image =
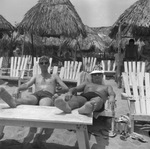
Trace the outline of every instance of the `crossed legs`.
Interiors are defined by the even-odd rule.
[[[78,108],[79,108],[78,111],[80,114],[84,114],[86,115],[90,114],[94,111],[96,111],[100,110],[103,106],[104,102],[102,101],[104,100],[99,97],[95,97],[93,98],[89,101],[87,101],[85,97],[81,96],[72,96],[72,97],[69,101],[65,101],[65,95],[61,95],[63,96],[59,96],[56,100],[55,98],[55,101],[54,105],[58,108],[65,112],[66,113],[71,113],[72,110]]]

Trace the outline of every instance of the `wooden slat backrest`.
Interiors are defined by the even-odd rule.
[[[125,89],[124,87],[125,91],[129,97],[132,96],[130,88],[129,76],[128,73],[124,72],[122,74],[124,85]]]
[[[147,114],[149,114],[150,116],[150,74],[149,73],[145,73],[145,88],[146,92],[145,90],[146,100],[146,106]]]
[[[48,69],[49,74],[51,71],[52,62],[52,58],[49,58],[49,64],[50,62]]]
[[[64,75],[60,75],[64,77],[61,79],[64,79],[67,81],[68,80],[72,81],[70,80],[77,80],[78,72],[79,74],[82,64],[82,62],[72,61],[65,61],[64,64]]]
[[[141,72],[145,72],[145,64],[146,66],[145,62],[142,62],[141,71]]]
[[[141,61],[136,61],[138,62],[134,61],[124,61],[124,72],[129,72],[127,73],[134,72],[136,73],[143,72],[144,74],[145,70],[145,62]]]
[[[87,72],[90,72],[94,70],[96,64],[97,58],[95,57],[83,57],[82,61],[83,63],[83,70]]]
[[[3,58],[4,57],[0,57],[0,68],[2,68]]]
[[[58,66],[54,66],[53,69],[52,74],[57,74],[58,72]]]
[[[59,75],[59,76],[62,80],[64,76],[64,71],[65,71],[64,67],[61,67]]]
[[[129,72],[129,73],[132,72],[132,64],[131,66],[132,62],[128,62]]]
[[[103,60],[101,61],[102,69],[105,71],[109,71],[107,72],[111,71],[109,72],[114,71],[115,71],[115,67],[116,65],[114,60]]]
[[[23,78],[25,73],[25,69],[26,70],[29,57],[27,56],[26,55],[25,60],[23,66],[21,70],[21,78]]]
[[[17,62],[16,65],[14,77],[18,77],[19,75],[19,71],[21,63],[21,57],[15,57],[17,58]]]
[[[141,112],[141,105],[138,92],[138,88],[137,81],[138,81],[137,76],[135,73],[131,73],[131,83],[132,81],[131,87],[133,91],[133,97],[135,100],[135,113],[138,114],[136,113],[140,114]]]
[[[126,94],[127,92],[127,94],[130,98],[132,95],[130,88],[130,83],[129,74],[127,72],[123,72],[122,75],[123,80],[124,84],[124,89]],[[130,101],[128,100],[127,102],[130,109]]]
[[[136,68],[136,62],[134,60],[132,63],[132,72],[136,72],[137,71]]]
[[[126,64],[128,64],[126,60],[124,63],[124,72],[128,72],[128,65]]]
[[[141,72],[141,70],[140,67],[141,69],[140,62],[137,62],[137,72],[136,70],[137,73]]]
[[[146,103],[145,98],[146,97],[145,94],[145,87],[144,83],[145,79],[144,77],[144,73],[139,72],[137,75],[138,79],[138,85],[139,93],[140,99],[139,97],[140,105],[140,113],[145,114],[147,113],[146,107]]]
[[[76,75],[76,71],[78,63],[79,62],[75,61],[73,72],[72,78],[75,79]]]
[[[127,73],[122,73],[124,83],[125,91],[128,94],[126,95],[132,96],[135,101],[134,104],[134,110],[131,110],[135,112],[132,114],[141,115],[149,115],[150,113],[150,74],[148,73],[138,72],[140,73],[135,73],[131,72],[130,75]],[[129,79],[129,77],[131,81],[131,85]],[[133,108],[133,106],[131,107]]]

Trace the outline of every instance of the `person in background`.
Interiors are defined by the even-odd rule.
[[[120,52],[116,51],[117,53],[114,54],[116,67],[115,69],[116,71],[115,76],[115,80],[118,84],[119,89],[121,86],[121,75],[123,71],[124,67],[124,51],[121,47],[121,51]]]
[[[125,55],[124,60],[127,61],[137,61],[139,57],[138,52],[138,45],[135,45],[135,43],[134,39],[130,39],[129,42],[129,44],[125,46]]]

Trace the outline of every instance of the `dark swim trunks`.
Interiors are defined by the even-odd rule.
[[[100,95],[94,92],[89,92],[85,93],[81,93],[80,96],[84,97],[88,100],[86,101],[90,101],[92,98],[97,97],[101,97],[99,98],[103,99]],[[101,109],[97,112],[100,112],[104,111],[105,107],[104,109],[104,105],[103,103],[102,109]]]
[[[38,100],[38,101],[43,98],[46,97],[52,98],[53,94],[47,91],[40,90],[40,91],[35,92],[31,95],[34,95]]]

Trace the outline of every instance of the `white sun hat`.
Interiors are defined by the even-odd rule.
[[[96,74],[100,73],[103,74],[104,72],[104,70],[94,70],[89,74]]]

